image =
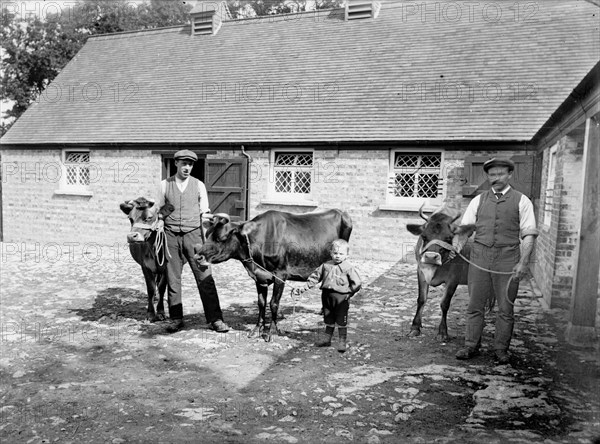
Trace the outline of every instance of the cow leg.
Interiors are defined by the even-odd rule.
[[[440,305],[442,313],[442,319],[441,319],[438,331],[438,335],[442,341],[447,341],[450,339],[448,334],[447,327],[447,313],[449,309],[452,298],[454,296],[456,289],[458,285],[458,282],[452,281],[453,282],[446,283],[444,295]]]
[[[422,312],[428,297],[429,285],[425,281],[420,270],[418,270],[418,291],[417,310],[414,319],[413,319],[410,332],[408,334],[409,337],[415,337],[421,335],[422,319]]]
[[[265,341],[270,342],[274,333],[279,335],[283,334],[277,325],[278,310],[280,301],[285,285],[286,284],[276,280],[274,283],[273,293],[270,301],[271,317],[272,317],[269,331],[265,338],[263,334]]]
[[[158,294],[159,298],[156,310],[156,320],[162,321],[166,320],[164,308],[164,295],[166,290],[167,284],[167,277],[166,271],[158,276]]]
[[[256,285],[258,296],[258,302],[259,312],[258,319],[257,323],[255,327],[250,333],[247,337],[255,337],[260,336],[265,327],[266,321],[266,304],[268,292],[268,286],[256,283]]]
[[[144,275],[147,288],[148,305],[147,306],[147,314],[146,319],[154,323],[157,319],[156,312],[154,305],[154,297],[157,291],[156,278],[155,274],[150,270],[144,267],[143,270]]]

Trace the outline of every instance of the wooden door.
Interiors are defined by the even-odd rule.
[[[241,221],[247,219],[247,170],[248,162],[246,158],[235,158],[231,159],[206,159],[205,164],[205,183],[207,190],[211,213],[227,213],[230,217],[232,221]]]
[[[463,187],[463,196],[468,197],[474,197],[479,194],[492,188],[483,169],[483,164],[491,157],[473,156],[465,158],[465,183]],[[531,155],[515,155],[510,158],[515,164],[515,169],[510,184],[517,190],[524,194],[532,200],[538,197],[533,195],[535,189],[534,185],[534,166],[535,156]]]

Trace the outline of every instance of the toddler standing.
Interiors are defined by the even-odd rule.
[[[354,268],[347,260],[349,249],[349,243],[341,238],[333,241],[330,252],[332,260],[324,263],[311,274],[304,286],[293,290],[292,294],[299,295],[321,282],[323,311],[325,328],[325,339],[315,344],[320,347],[330,346],[335,326],[337,324],[340,339],[338,351],[342,353],[346,351],[347,333],[347,320],[349,308],[349,299],[360,290],[362,284],[360,277]]]

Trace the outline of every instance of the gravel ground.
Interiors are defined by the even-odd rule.
[[[25,256],[3,247],[0,264],[1,336],[0,374],[2,391],[0,401],[2,442],[158,442],[392,442],[561,442],[591,442],[600,436],[599,350],[578,350],[563,343],[566,312],[543,310],[535,287],[523,282],[516,303],[517,318],[510,365],[495,366],[490,348],[494,323],[487,321],[482,355],[468,362],[456,360],[453,355],[462,342],[467,298],[466,287],[460,287],[451,306],[448,322],[451,342],[436,340],[441,288],[433,289],[424,314],[423,336],[407,338],[416,305],[416,264],[353,260],[367,285],[351,302],[348,352],[340,355],[334,347],[322,349],[313,346],[321,328],[319,291],[311,290],[295,301],[284,292],[280,325],[286,333],[270,342],[246,337],[258,318],[254,285],[239,263],[232,261],[212,267],[227,322],[234,328],[227,334],[216,334],[207,328],[190,270],[185,268],[183,297],[186,328],[175,334],[166,334],[164,323],[151,324],[145,321],[145,287],[140,269],[125,249],[48,247],[30,250]]]

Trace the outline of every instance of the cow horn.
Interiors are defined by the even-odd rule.
[[[461,213],[458,213],[458,215],[452,219],[452,221],[450,223],[451,226],[456,220],[460,218],[462,214]]]
[[[226,221],[223,223],[229,223],[230,221],[230,216],[226,213],[218,213],[213,215],[214,217],[219,219],[220,222],[220,219],[224,219]]]
[[[426,221],[428,221],[428,219],[423,213],[423,208],[425,205],[424,203],[419,209],[419,216]]]

